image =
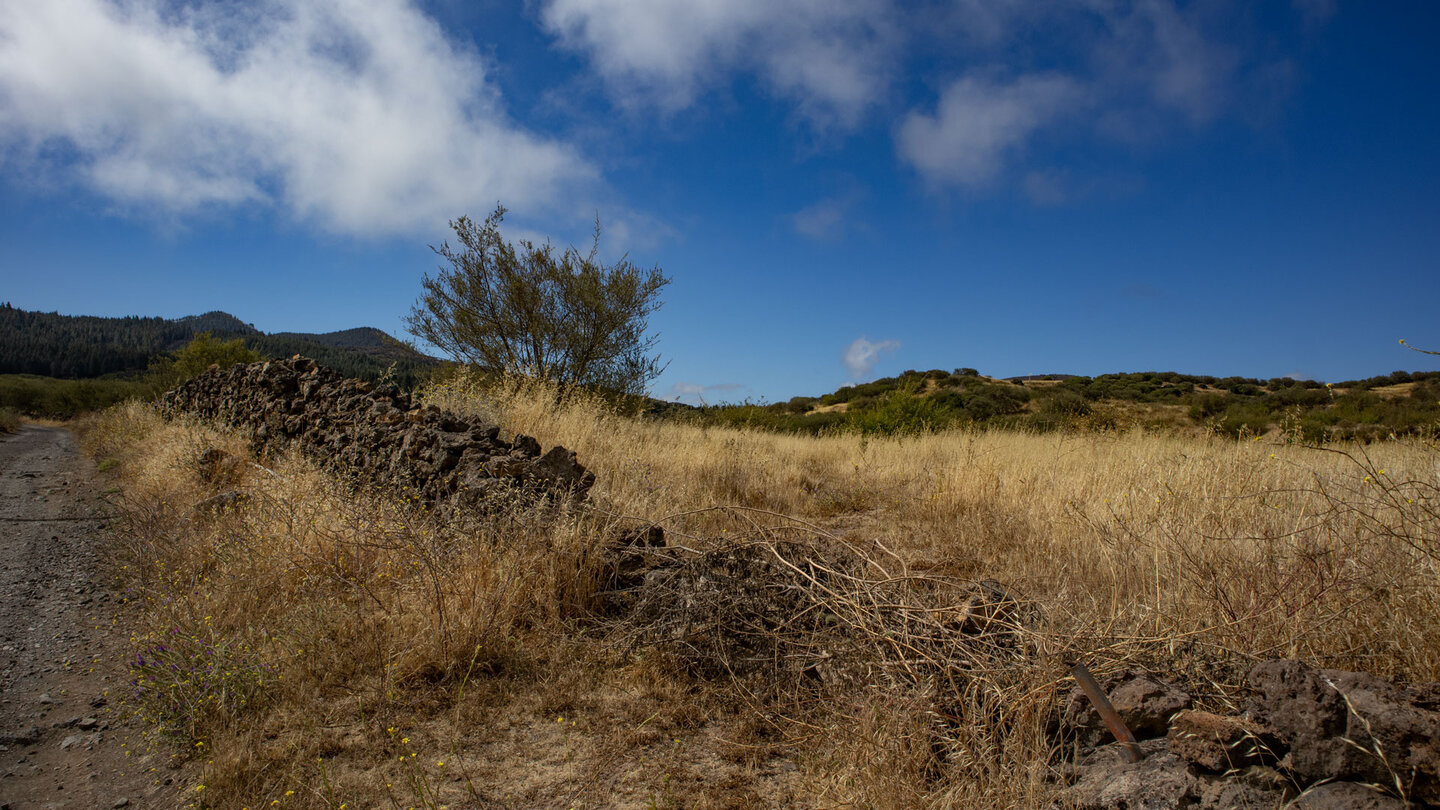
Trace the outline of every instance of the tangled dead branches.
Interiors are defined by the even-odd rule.
[[[1036,619],[1037,609],[994,580],[966,581],[912,574],[882,547],[866,549],[805,527],[758,528],[748,536],[702,551],[665,544],[658,526],[625,536],[609,553],[610,590],[604,596],[617,631],[633,647],[643,645],[660,651],[696,678],[734,678],[780,686],[810,683],[826,687],[867,686],[913,694],[958,695],[974,688],[978,674],[1012,666],[1027,654],[1027,628]]]

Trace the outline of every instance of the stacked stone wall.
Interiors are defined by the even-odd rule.
[[[542,454],[538,440],[521,434],[505,441],[499,426],[429,406],[422,407],[397,389],[343,376],[299,355],[291,359],[220,368],[214,367],[164,394],[160,404],[167,414],[188,413],[249,431],[255,451],[260,455],[293,445],[336,472],[353,477],[361,485],[381,488],[431,504],[472,504],[494,495],[518,490],[559,499],[584,501],[595,477],[578,462],[573,452],[557,446]]]

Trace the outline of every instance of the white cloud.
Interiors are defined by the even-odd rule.
[[[897,134],[899,155],[932,182],[965,186],[984,186],[1000,174],[1007,160],[1036,132],[1083,102],[1083,90],[1072,78],[1055,75],[1031,75],[1007,81],[966,75],[950,84],[941,95],[935,115],[913,112],[902,122]]]
[[[705,397],[706,393],[735,391],[743,389],[747,386],[736,383],[725,383],[706,385],[688,382],[675,382],[666,395],[666,400],[674,402],[684,402],[691,404],[706,405],[710,404]]]
[[[437,25],[405,0],[322,0],[182,7],[156,0],[47,0],[0,4],[0,143],[11,166],[46,164],[125,206],[184,215],[200,208],[244,204],[278,205],[293,215],[339,233],[366,234],[433,230],[458,213],[488,211],[498,198],[519,212],[552,204],[569,188],[593,181],[595,170],[568,146],[521,129],[505,115],[483,60],[449,42]],[[64,163],[40,157],[58,152],[68,156]]]
[[[1026,195],[1033,204],[1039,206],[1051,206],[1063,204],[1069,198],[1063,174],[1055,170],[1035,170],[1027,173],[1021,182]]]
[[[889,85],[896,39],[890,5],[882,0],[565,0],[545,0],[541,16],[544,25],[566,48],[587,54],[615,99],[626,106],[652,105],[668,113],[689,106],[722,75],[735,70],[755,73],[778,95],[796,103],[801,116],[821,125],[853,126]]]
[[[796,232],[812,239],[821,240],[837,236],[846,224],[851,210],[860,200],[863,195],[859,190],[839,195],[824,198],[796,212],[790,216],[791,223]]]
[[[1153,104],[1178,111],[1195,123],[1203,123],[1213,118],[1224,105],[1231,91],[1238,65],[1238,54],[1219,37],[1206,30],[1205,20],[1194,10],[1183,11],[1174,4],[1160,0],[1147,0],[1124,12],[1111,10],[1103,15],[1110,36],[1096,40],[1093,57],[1100,70],[1099,79],[1115,97],[1114,103],[1136,103],[1133,88],[1138,88]]]
[[[1058,196],[1024,165],[1027,145],[1047,130],[1068,142],[1095,137],[1127,144],[1152,144],[1180,127],[1200,128],[1226,114],[1255,119],[1254,109],[1274,109],[1276,95],[1284,92],[1287,60],[1264,52],[1233,2],[1179,3],[1168,0],[1061,2],[1054,0],[1022,0],[1000,4],[961,0],[938,15],[932,38],[952,38],[966,68],[942,86],[934,109],[913,109],[896,130],[896,153],[931,185],[973,188],[1014,181],[1033,198],[1047,204]],[[1324,0],[1295,0],[1312,18],[1322,17],[1329,3]]]
[[[844,352],[842,360],[850,377],[854,379],[859,379],[869,375],[882,353],[896,351],[900,346],[900,342],[895,340],[885,340],[877,342],[871,342],[862,336],[851,343]]]

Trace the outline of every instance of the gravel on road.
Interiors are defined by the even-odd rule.
[[[66,429],[26,424],[14,435],[0,434],[0,810],[174,806],[175,791],[165,789],[164,756],[148,750],[137,727],[122,720],[122,704],[129,683],[124,660],[128,649],[117,621],[119,605],[102,558],[107,506],[101,494],[94,464],[80,450],[73,434]]]

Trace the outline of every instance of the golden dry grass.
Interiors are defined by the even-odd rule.
[[[593,398],[512,381],[490,388],[458,377],[425,393],[426,400],[573,449],[597,477],[591,509],[556,516],[522,508],[460,523],[435,523],[394,496],[356,496],[300,458],[243,468],[234,482],[251,500],[217,516],[195,515],[191,506],[217,489],[197,482],[194,462],[209,446],[244,455],[240,437],[189,421],[166,423],[138,404],[112,411],[87,431],[94,454],[117,459],[126,517],[119,566],[136,595],[136,650],[149,649],[173,629],[192,650],[221,650],[236,679],[186,686],[206,706],[195,726],[177,729],[163,706],[143,706],[191,750],[192,792],[208,806],[483,806],[484,799],[547,806],[1048,806],[1051,751],[1044,732],[1072,656],[1102,671],[1134,663],[1164,669],[1222,695],[1256,658],[1292,656],[1407,680],[1440,679],[1439,453],[1433,445],[1389,443],[1338,452],[1278,444],[1126,433],[1036,435],[962,431],[901,440],[784,436],[623,416]],[[824,707],[780,707],[736,693],[738,685],[694,683],[645,657],[614,649],[582,620],[596,581],[597,546],[613,524],[661,523],[674,538],[698,548],[788,525],[894,552],[887,564],[912,574],[1000,580],[1036,606],[1032,657],[1007,671],[982,673],[961,703],[974,722],[951,731],[949,760],[934,764],[931,696],[868,691]],[[245,678],[265,678],[249,704],[233,705]]]
[[[1116,637],[1185,638],[1256,657],[1300,656],[1332,666],[1363,668],[1390,677],[1428,680],[1440,677],[1440,524],[1435,513],[1440,459],[1433,441],[1319,449],[1271,442],[1155,435],[1138,431],[1088,434],[957,431],[901,440],[842,436],[814,438],[619,417],[583,397],[564,406],[521,382],[484,390],[461,379],[429,391],[429,400],[455,410],[488,413],[507,427],[573,448],[597,476],[595,499],[605,509],[706,536],[729,530],[713,513],[689,514],[719,504],[747,506],[803,519],[858,538],[878,539],[917,569],[1000,580],[1035,599],[1071,627],[1105,627]]]

